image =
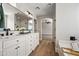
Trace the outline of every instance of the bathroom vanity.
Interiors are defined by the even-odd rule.
[[[39,34],[37,33],[31,33],[27,34],[21,34],[9,36],[4,37],[0,38],[0,56],[28,56],[39,44]]]
[[[34,31],[35,30],[35,26],[33,25],[35,25],[34,21],[35,17],[32,16],[34,15],[31,15],[32,17],[29,16],[31,13],[27,15],[22,11],[17,8],[17,4],[16,7],[8,3],[3,3],[2,6],[3,4],[4,18],[5,18],[4,23],[5,26],[1,28],[0,29],[0,56],[28,56],[39,44],[39,33]],[[2,30],[5,28],[6,29],[10,29],[10,31],[6,31]],[[8,35],[5,34],[8,33]],[[30,33],[27,33],[28,32]]]

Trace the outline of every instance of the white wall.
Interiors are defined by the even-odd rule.
[[[42,34],[52,34],[52,30],[53,26],[52,27],[53,19],[47,18],[43,19],[42,20]],[[50,23],[49,24],[45,23],[45,20],[52,22]]]
[[[38,29],[37,29],[39,33],[39,37],[41,41],[42,39],[42,19],[41,18],[37,18],[38,25],[37,26]]]
[[[42,20],[42,33],[43,37],[42,35],[43,39],[52,39],[53,37],[53,19],[49,18],[45,18],[43,19]],[[47,20],[48,22],[52,22],[48,24],[44,22]]]
[[[75,36],[79,41],[79,4],[75,3],[62,3],[58,4],[57,2],[56,7],[56,44],[55,49],[57,53],[58,49],[57,47],[59,46],[57,45],[58,43],[57,44],[58,40],[70,40],[70,36]]]
[[[9,16],[8,14],[7,21],[7,27],[5,28],[11,28],[9,29],[14,30],[14,14],[10,14]]]
[[[59,40],[69,40],[70,36],[76,36],[74,37],[79,38],[79,4],[75,3],[77,4],[73,3],[70,3],[69,4],[67,3],[58,4],[57,2],[56,7],[56,39]]]

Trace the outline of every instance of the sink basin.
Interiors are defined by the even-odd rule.
[[[20,34],[27,34],[31,32],[28,31],[24,31],[20,32]]]

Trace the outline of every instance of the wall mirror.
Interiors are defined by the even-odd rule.
[[[0,28],[1,32],[4,28],[9,28],[11,30],[19,30],[23,28],[23,29],[27,29],[27,23],[28,17],[21,11],[8,3],[5,3],[1,4],[0,2]]]

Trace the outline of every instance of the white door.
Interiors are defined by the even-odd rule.
[[[42,38],[45,39],[52,39],[53,35],[53,19],[49,18],[46,18],[42,19]]]
[[[4,55],[7,56],[17,56],[17,46],[15,45],[11,47],[9,47],[4,49]]]

